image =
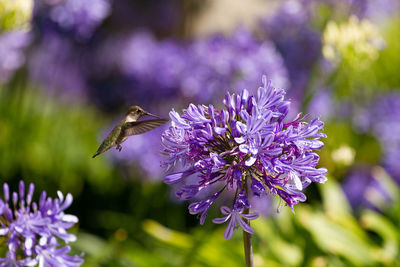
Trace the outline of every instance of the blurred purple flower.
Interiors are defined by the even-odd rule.
[[[259,41],[247,31],[239,28],[232,37],[225,37],[220,34],[203,39],[194,40],[188,43],[171,40],[157,41],[148,33],[138,33],[129,39],[120,55],[122,72],[132,77],[137,84],[137,91],[142,91],[142,98],[149,98],[154,91],[158,96],[166,94],[172,96],[181,95],[195,101],[209,101],[218,96],[222,96],[224,91],[229,88],[239,89],[245,86],[256,86],[258,77],[267,72],[268,77],[275,80],[280,87],[288,86],[287,73],[281,58],[272,43]]]
[[[25,62],[24,48],[25,48],[30,44],[31,40],[31,36],[29,32],[23,31],[12,31],[8,32],[0,33],[0,83],[6,82],[13,74],[16,70],[22,66]]]
[[[63,96],[73,97],[77,99],[87,94],[87,88],[85,78],[84,59],[79,54],[78,50],[64,37],[54,34],[46,34],[37,47],[32,52],[29,63],[29,73],[32,80],[42,85],[46,90],[55,92],[60,95]]]
[[[79,0],[60,0],[52,1],[48,0],[44,2],[37,3],[35,9],[36,16],[40,16],[49,17],[49,19],[57,24],[62,30],[69,32],[73,32],[76,37],[81,40],[86,40],[91,37],[95,30],[110,13],[110,2],[107,0],[87,0],[83,1]]]
[[[223,96],[224,92],[229,89],[237,91],[241,88],[252,88],[257,86],[259,77],[265,73],[271,79],[275,80],[278,87],[288,87],[288,75],[282,59],[272,43],[256,39],[250,32],[243,28],[238,28],[231,38],[220,35],[216,35],[203,39],[199,39],[192,42],[188,47],[188,66],[182,76],[181,86],[182,94],[196,101],[211,101]]]
[[[289,111],[290,102],[284,101],[285,90],[281,89],[276,89],[263,77],[263,86],[258,89],[257,96],[249,95],[248,91],[244,89],[240,95],[226,93],[224,101],[225,109],[219,110],[211,106],[200,105],[196,106],[192,104],[179,115],[174,109],[169,113],[172,121],[170,128],[163,133],[162,140],[164,148],[163,153],[167,159],[163,162],[167,169],[171,169],[180,164],[184,165],[184,171],[173,173],[166,176],[163,182],[170,184],[187,181],[187,177],[193,174],[197,174],[197,181],[193,183],[182,186],[176,195],[183,200],[194,198],[202,189],[211,187],[218,188],[216,193],[202,201],[192,203],[189,207],[190,214],[201,214],[200,222],[203,224],[209,208],[222,192],[230,190],[234,192],[233,208],[223,207],[223,214],[227,216],[222,219],[215,219],[217,223],[231,219],[224,237],[228,239],[232,236],[232,231],[240,225],[245,231],[252,233],[251,228],[241,219],[254,220],[257,215],[253,213],[248,214],[248,210],[253,208],[249,199],[253,196],[258,196],[267,191],[282,198],[291,209],[300,201],[305,201],[306,197],[301,191],[312,182],[322,183],[326,181],[326,168],[316,168],[319,157],[313,150],[321,149],[324,145],[319,139],[326,136],[322,133],[323,123],[316,119],[306,123],[300,113],[292,122],[283,122]]]
[[[301,101],[303,94],[308,83],[312,68],[315,64],[320,56],[321,44],[321,38],[319,33],[310,27],[310,15],[307,7],[296,1],[285,1],[280,6],[275,14],[270,18],[261,21],[261,25],[270,40],[274,42],[279,52],[281,53],[289,73],[291,84],[290,97],[298,101]]]
[[[143,95],[149,97],[149,88],[153,88],[153,90],[158,95],[176,88],[178,88],[183,70],[187,67],[185,61],[187,55],[185,51],[185,47],[177,42],[171,40],[157,41],[150,33],[142,32],[134,35],[128,40],[121,54],[121,67],[124,74],[131,75],[136,80],[145,95]]]
[[[373,176],[371,171],[371,167],[367,166],[359,166],[350,172],[345,179],[342,185],[344,191],[352,207],[356,209],[368,207],[370,208],[379,209],[381,208],[381,201],[389,202],[391,199],[388,193],[381,182]]]
[[[72,203],[72,195],[68,194],[64,197],[62,193],[58,191],[58,198],[54,199],[47,196],[44,190],[40,197],[39,204],[32,201],[34,190],[34,185],[30,184],[26,193],[24,181],[20,181],[19,186],[19,192],[13,192],[11,195],[7,184],[3,184],[4,194],[4,201],[0,198],[0,236],[3,236],[5,244],[7,244],[8,250],[4,258],[0,258],[0,266],[80,266],[83,262],[82,256],[69,256],[70,248],[67,244],[76,240],[76,236],[65,231],[78,222],[78,218],[73,215],[63,213]],[[12,204],[10,208],[9,204],[10,200]]]
[[[329,89],[325,89],[318,91],[314,96],[308,106],[308,112],[325,120],[329,119],[334,113],[335,115],[335,107],[336,109],[335,103],[334,103],[332,94]]]
[[[381,143],[383,148],[383,165],[398,183],[400,183],[400,163],[399,165],[400,154],[400,94],[396,93],[392,93],[386,95],[380,96],[368,111],[369,118],[371,118],[370,122],[373,133]]]
[[[167,0],[160,1],[158,0],[136,1],[118,0],[112,0],[112,5],[113,11],[110,18],[114,27],[123,31],[129,30],[128,31],[145,28],[155,33],[159,36],[170,36],[182,30],[184,16],[191,15],[183,10],[183,1]]]
[[[367,0],[367,3],[365,13],[365,17],[366,17],[370,20],[376,23],[381,23],[386,21],[392,17],[393,15],[400,14],[400,1],[396,0],[382,0],[378,1],[372,0]]]

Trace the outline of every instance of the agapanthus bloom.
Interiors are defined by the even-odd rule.
[[[67,244],[76,240],[76,236],[65,231],[79,221],[76,216],[64,213],[64,210],[68,208],[71,204],[73,199],[71,194],[64,195],[58,191],[58,198],[53,199],[47,196],[44,190],[40,197],[39,203],[32,202],[34,190],[34,185],[30,184],[26,193],[24,181],[19,182],[19,193],[13,192],[11,195],[8,184],[3,184],[4,196],[4,201],[0,198],[0,237],[8,248],[5,255],[1,255],[0,260],[0,266],[69,266],[67,267],[80,266],[83,262],[81,256],[69,256],[70,248]]]
[[[258,196],[268,193],[279,196],[291,208],[300,201],[305,201],[306,197],[301,191],[312,182],[322,183],[326,181],[326,168],[315,168],[320,157],[313,151],[324,147],[319,139],[326,136],[322,133],[323,123],[317,119],[306,122],[307,117],[300,114],[290,123],[285,120],[289,110],[290,102],[284,100],[285,90],[275,89],[264,75],[263,86],[259,88],[256,96],[250,95],[246,89],[240,94],[226,94],[224,101],[225,109],[217,109],[210,105],[191,105],[180,115],[174,110],[170,111],[171,127],[162,134],[163,152],[167,158],[164,163],[169,170],[182,162],[185,170],[167,175],[163,181],[168,184],[185,183],[176,194],[182,200],[192,199],[200,190],[213,188],[215,193],[201,201],[190,204],[189,209],[190,214],[199,214],[202,225],[209,209],[218,197],[224,192],[231,192],[233,196],[232,207],[222,206],[221,211],[225,217],[214,219],[215,224],[230,221],[225,232],[225,239],[231,238],[234,230],[241,226],[247,233],[254,233],[246,221],[256,219],[258,214],[249,212],[252,207],[248,199],[253,195]],[[193,173],[197,177],[193,183]]]

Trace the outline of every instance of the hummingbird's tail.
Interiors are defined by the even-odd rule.
[[[100,152],[98,151],[91,157],[94,158],[100,154]]]

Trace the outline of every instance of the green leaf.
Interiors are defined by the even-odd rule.
[[[394,226],[389,220],[382,215],[376,212],[369,210],[365,210],[361,217],[361,223],[364,228],[375,232],[381,236],[383,240],[383,245],[380,254],[379,258],[382,263],[388,264],[392,264],[396,258],[398,262],[399,246],[399,242],[398,227]]]
[[[178,247],[184,249],[188,249],[193,246],[193,242],[190,236],[177,231],[175,231],[164,226],[153,220],[146,220],[142,222],[142,227],[144,231],[153,237],[167,244]]]
[[[365,240],[361,238],[350,229],[340,225],[331,221],[322,213],[313,213],[309,210],[305,209],[298,209],[297,214],[303,227],[307,229],[311,234],[314,240],[321,249],[331,254],[343,257],[356,266],[367,266],[376,264],[375,257],[372,255],[374,251],[370,245]]]

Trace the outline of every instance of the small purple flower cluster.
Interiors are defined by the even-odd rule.
[[[82,256],[69,256],[70,248],[67,244],[76,240],[76,236],[65,231],[79,221],[76,216],[64,213],[64,210],[68,208],[71,204],[73,199],[71,194],[68,194],[64,197],[62,193],[58,191],[58,198],[54,199],[47,196],[44,190],[40,197],[39,204],[32,201],[34,190],[34,185],[30,184],[26,195],[25,185],[23,181],[19,182],[19,193],[14,192],[10,195],[9,185],[5,183],[3,186],[4,192],[4,201],[0,198],[0,239],[5,240],[2,242],[8,245],[8,250],[4,256],[0,257],[0,266],[64,266],[80,266],[83,262]],[[12,203],[11,207],[9,204],[10,200]]]
[[[28,64],[30,79],[36,83],[41,85],[47,92],[56,93],[61,96],[76,99],[84,97],[88,95],[88,87],[84,71],[85,69],[85,63],[84,61],[77,51],[76,47],[66,38],[60,35],[52,33],[47,33],[38,44],[31,52]],[[58,52],[63,50],[63,53]]]
[[[197,40],[188,45],[188,66],[182,74],[181,79],[181,91],[184,96],[193,98],[198,101],[208,101],[222,97],[227,89],[238,91],[242,88],[252,88],[258,86],[259,77],[266,73],[278,86],[286,88],[289,86],[288,74],[281,56],[272,42],[265,40],[260,40],[248,30],[244,28],[238,28],[232,36],[227,37],[220,34]]]
[[[60,28],[63,31],[70,33],[79,40],[83,41],[89,39],[93,34],[96,29],[110,13],[111,6],[109,0],[88,0],[84,1],[76,0],[44,0],[46,1],[41,1],[35,4],[35,9],[34,16],[37,20],[39,17],[48,21],[46,22],[52,22]],[[46,24],[46,28],[52,28],[47,25]]]
[[[133,35],[122,48],[120,56],[120,66],[123,73],[129,76],[138,83],[138,87],[143,88],[144,96],[148,98],[150,91],[156,91],[157,95],[161,93],[173,96],[182,96],[195,101],[210,101],[218,96],[222,96],[227,88],[243,88],[243,86],[256,86],[256,82],[262,74],[266,73],[277,82],[279,86],[288,87],[288,75],[283,60],[271,42],[260,40],[244,28],[240,28],[232,36],[227,37],[220,34],[188,42],[181,42],[172,39],[160,41],[155,40],[151,34],[144,32]]]
[[[327,169],[316,167],[320,157],[313,151],[324,147],[319,139],[327,136],[322,133],[323,123],[317,119],[306,122],[300,113],[291,123],[283,121],[289,112],[290,102],[284,100],[285,90],[275,89],[263,75],[263,86],[258,89],[257,96],[250,96],[248,90],[243,90],[241,94],[226,94],[224,101],[225,109],[218,110],[211,105],[207,106],[201,105],[196,106],[192,104],[180,115],[174,110],[170,111],[171,127],[162,134],[163,153],[167,158],[164,163],[168,170],[181,164],[185,167],[183,171],[170,174],[165,177],[164,182],[169,184],[190,182],[181,186],[177,193],[178,199],[188,200],[196,196],[198,192],[206,188],[213,188],[216,192],[204,200],[190,204],[189,213],[200,215],[200,224],[204,223],[208,210],[217,198],[225,191],[230,191],[234,194],[232,208],[222,206],[221,211],[225,218],[214,219],[215,224],[230,221],[224,235],[226,239],[231,238],[234,230],[241,226],[247,233],[254,233],[246,221],[256,219],[258,213],[248,213],[252,208],[248,198],[252,196],[259,196],[269,193],[280,196],[291,209],[300,201],[305,201],[306,197],[301,191],[312,182],[322,183],[327,180],[325,176]],[[193,179],[192,174],[197,175],[195,184],[190,183]]]

